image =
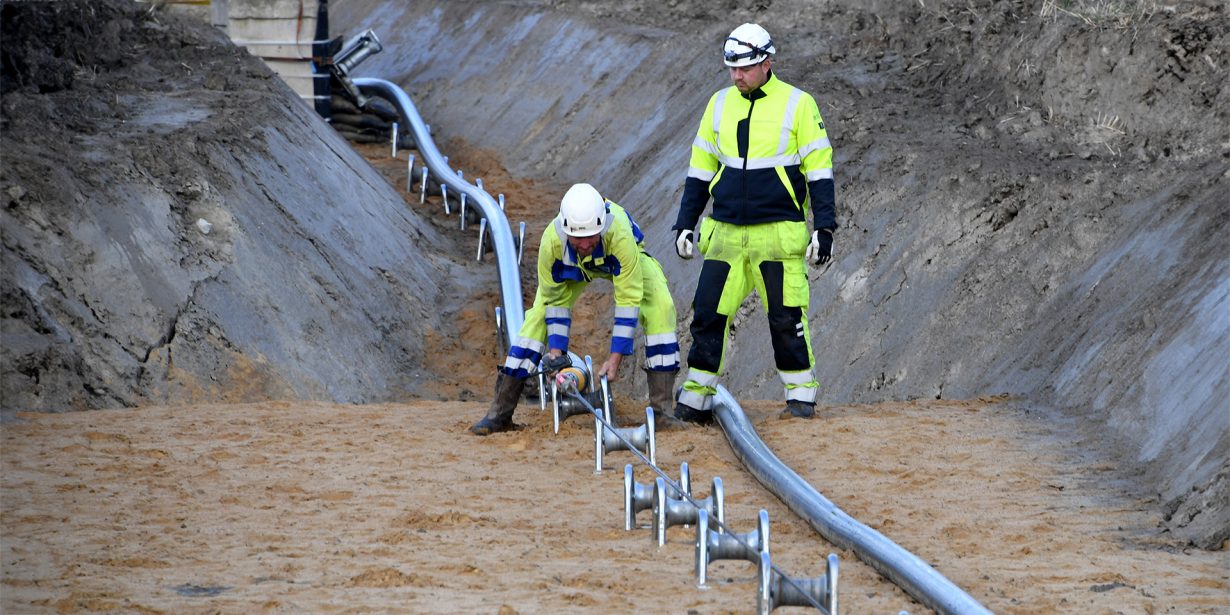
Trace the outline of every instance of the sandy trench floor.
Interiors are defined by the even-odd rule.
[[[622,530],[622,475],[629,452],[609,453],[602,474],[593,473],[592,425],[575,416],[553,435],[549,415],[527,400],[515,416],[521,429],[487,438],[471,437],[464,429],[486,409],[482,403],[433,402],[363,406],[284,402],[22,415],[2,426],[2,576],[0,608],[4,613],[134,612],[139,613],[459,613],[611,612],[746,613],[755,608],[755,569],[749,562],[723,561],[711,565],[709,586],[698,589],[693,572],[693,528],[671,527],[664,548],[654,546],[644,511],[634,532]],[[1116,467],[1082,461],[1070,431],[997,399],[825,407],[813,421],[778,421],[775,402],[749,402],[744,407],[767,445],[837,506],[921,557],[996,613],[1230,613],[1226,553],[1183,549],[1156,534],[1156,503],[1131,498]],[[795,577],[819,576],[827,553],[840,556],[843,613],[928,612],[848,552],[837,551],[741,469],[718,427],[660,433],[657,464],[673,475],[688,461],[697,497],[707,496],[713,475],[724,479],[728,525],[740,532],[751,530],[759,508],[770,516],[774,564]],[[627,420],[635,402],[617,397],[617,411]],[[637,466],[637,481],[650,482],[650,470]]]

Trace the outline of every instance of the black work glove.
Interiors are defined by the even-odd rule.
[[[565,353],[557,357],[552,357],[548,354],[544,359],[544,370],[549,374],[557,372],[572,365],[571,360],[569,355]]]
[[[833,238],[831,231],[819,229],[813,232],[811,241],[806,250],[806,260],[810,263],[817,265],[822,265],[826,263],[831,259]]]

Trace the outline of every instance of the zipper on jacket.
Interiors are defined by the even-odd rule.
[[[747,175],[748,155],[750,152],[751,130],[751,118],[754,110],[755,102],[755,97],[749,94],[749,109],[745,120],[747,124],[746,139],[746,149],[740,153],[742,161],[741,184],[743,197],[742,201],[743,211],[741,216],[745,221],[750,214],[748,207],[749,200],[747,186]]]

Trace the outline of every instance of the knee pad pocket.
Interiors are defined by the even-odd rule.
[[[807,276],[807,263],[800,259],[783,262],[783,281],[782,304],[788,307],[795,307],[806,308],[809,303],[810,294]]]

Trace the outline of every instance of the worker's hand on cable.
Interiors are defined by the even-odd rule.
[[[563,369],[571,366],[571,359],[567,353],[556,355],[549,354],[544,357],[544,371],[548,374],[553,374]]]
[[[806,260],[810,263],[817,265],[822,265],[826,263],[831,259],[833,238],[831,231],[825,230],[814,230],[812,236],[811,241],[806,250]]]
[[[600,368],[596,377],[600,378],[604,375],[607,377],[608,381],[612,383],[618,380],[618,374],[620,365],[622,361],[622,355],[618,353],[612,353]]]
[[[691,259],[693,256],[693,231],[690,229],[682,229],[677,232],[675,245],[678,256],[685,259]]]

